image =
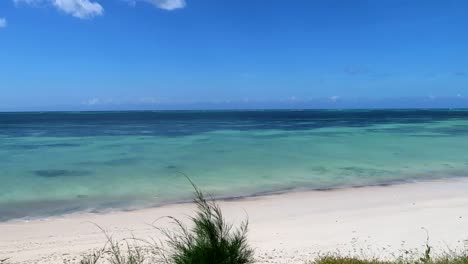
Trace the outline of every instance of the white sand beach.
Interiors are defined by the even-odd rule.
[[[431,245],[440,249],[461,249],[468,238],[468,180],[464,179],[448,180],[386,186],[341,189],[337,190],[296,192],[220,202],[223,212],[232,223],[239,223],[247,214],[250,222],[249,240],[256,250],[256,257],[259,263],[303,263],[320,253],[339,250],[345,253],[387,256],[400,253],[402,249],[423,248],[427,237],[425,229],[428,231]],[[193,204],[176,204],[161,207],[125,212],[116,211],[103,214],[79,213],[29,221],[18,220],[0,223],[0,258],[10,258],[11,263],[67,263],[77,261],[81,255],[104,246],[105,236],[94,224],[101,226],[116,238],[124,238],[134,236],[145,239],[159,235],[149,224],[160,217],[169,215],[185,218],[194,212]]]

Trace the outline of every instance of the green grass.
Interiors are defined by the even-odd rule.
[[[344,264],[392,264],[395,262],[388,261],[390,262],[382,261],[381,261],[377,259],[362,259],[354,257],[344,257],[332,255],[328,256],[326,256],[320,257],[314,261],[309,263],[312,264],[339,264],[337,263]]]
[[[363,258],[357,257],[345,256],[338,254],[331,254],[319,256],[318,258],[308,264],[468,264],[468,252],[462,252],[458,253],[452,252],[446,252],[436,256],[432,256],[432,248],[429,244],[429,238],[426,243],[425,250],[422,254],[418,254],[418,252],[405,251],[404,254],[391,260],[384,260],[376,258]]]
[[[400,259],[386,261],[377,259],[365,259],[354,257],[346,257],[334,255],[327,256],[323,256],[318,258],[309,264],[468,264],[468,255],[452,256],[448,255],[435,258],[421,259],[406,259],[406,260],[399,258]]]

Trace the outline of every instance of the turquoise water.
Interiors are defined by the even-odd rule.
[[[191,186],[182,174],[187,175],[203,189],[217,196],[233,197],[296,189],[321,189],[351,186],[361,186],[440,178],[468,176],[468,112],[461,110],[364,110],[360,111],[302,111],[132,112],[60,113],[0,113],[0,220],[25,217],[38,217],[75,211],[96,211],[114,208],[128,209],[187,200],[191,198]]]

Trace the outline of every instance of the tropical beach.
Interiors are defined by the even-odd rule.
[[[0,264],[417,264],[468,264],[468,33],[468,1],[456,0],[289,0],[1,0],[0,5]]]
[[[254,258],[257,263],[303,263],[313,260],[322,253],[339,252],[353,256],[367,258],[376,254],[381,259],[404,255],[415,259],[429,242],[434,252],[447,250],[463,253],[467,237],[468,182],[464,177],[468,170],[465,152],[468,134],[467,110],[429,110],[336,110],[210,111],[91,112],[1,113],[0,120],[4,125],[0,130],[3,156],[2,165],[0,205],[1,219],[0,257],[14,263],[77,263],[84,257],[107,245],[109,237],[121,242],[133,238],[139,242],[163,239],[159,228],[173,228],[163,217],[176,217],[190,226],[189,216],[196,214],[196,207],[191,201],[194,192],[191,181],[212,198],[217,199],[227,219],[235,224],[247,218],[249,222],[248,240],[255,250]]]

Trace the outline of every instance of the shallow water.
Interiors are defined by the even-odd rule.
[[[188,176],[204,190],[222,197],[242,196],[300,188],[309,189],[322,189],[349,186],[360,186],[439,178],[468,176],[468,110],[372,110],[328,111],[188,111],[140,112],[0,113],[0,220],[24,217],[37,217],[83,210],[102,210],[112,208],[129,209],[191,199],[192,189],[184,175]]]

